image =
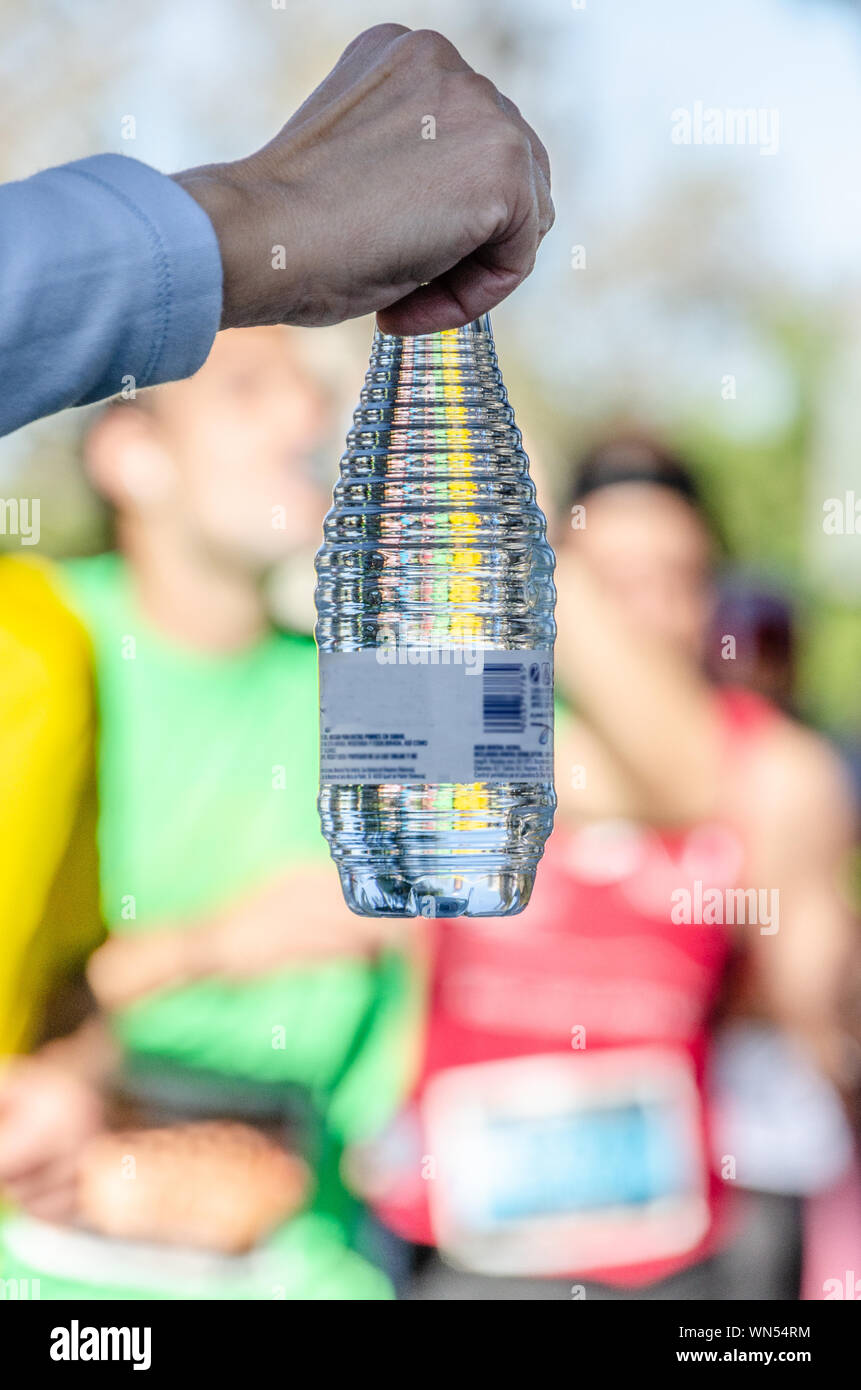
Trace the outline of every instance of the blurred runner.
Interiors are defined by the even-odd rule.
[[[835,1090],[793,1038],[763,1020],[744,1018],[747,1002],[742,994],[734,999],[715,1040],[712,1085],[714,1100],[713,1146],[718,1163],[725,1152],[736,1156],[739,1176],[748,1192],[743,1235],[734,1245],[732,1274],[735,1297],[755,1296],[763,1259],[775,1246],[789,1219],[802,1224],[802,1297],[821,1300],[835,1285],[845,1297],[846,1272],[854,1267],[861,1244],[861,1183],[852,1131]],[[764,695],[790,714],[796,711],[797,623],[793,601],[771,582],[736,571],[720,585],[711,626],[708,671],[720,683],[728,680]],[[857,806],[859,797],[857,749],[832,738],[832,745],[843,763]],[[847,1026],[858,1054],[857,989],[846,988]],[[732,661],[724,659],[727,637],[733,638]]]
[[[431,925],[431,1000],[422,1073],[412,1101],[381,1140],[353,1155],[352,1167],[390,1230],[415,1248],[407,1296],[418,1299],[663,1298],[732,1298],[732,1250],[743,1220],[729,1199],[742,1178],[731,1153],[711,1162],[706,1074],[712,1023],[737,956],[748,971],[748,1006],[792,1034],[837,1085],[847,1079],[839,1011],[841,978],[851,945],[851,925],[837,883],[852,836],[852,804],[837,760],[823,741],[750,692],[710,688],[700,675],[711,607],[714,542],[693,481],[682,463],[643,441],[630,438],[598,450],[583,463],[571,501],[570,525],[559,533],[557,670],[567,711],[560,721],[557,772],[559,815],[529,908],[511,921],[454,920]],[[757,1298],[797,1298],[799,1236],[790,1214],[771,1260],[760,1259]]]
[[[794,697],[796,674],[796,621],[791,600],[772,586],[739,575],[721,584],[718,590],[712,619],[706,666],[709,676],[717,682],[734,684],[759,693],[788,713],[794,713]],[[727,635],[733,637],[735,651],[728,661],[723,650]]]
[[[81,1035],[53,1048],[53,1061],[29,1060],[23,1085],[11,1075],[0,1098],[0,1181],[25,1207],[86,1225],[86,1234],[18,1218],[5,1226],[4,1272],[41,1277],[42,1296],[386,1297],[387,1280],[348,1248],[359,1213],[339,1179],[340,1148],[384,1119],[402,1085],[405,1051],[397,1042],[411,1004],[404,959],[367,937],[345,906],[317,822],[317,679],[314,640],[270,626],[261,588],[267,571],[317,529],[322,505],[309,476],[324,419],[324,404],[296,357],[290,331],[274,328],[222,333],[206,366],[191,379],[108,407],[91,429],[86,446],[89,473],[116,511],[120,552],[69,563],[67,589],[91,636],[98,689],[101,897],[110,939],[90,967],[95,992],[111,1013],[111,1037]],[[58,1066],[106,1085],[111,1139],[95,1121],[72,1183],[54,1159],[68,1151],[62,1103],[51,1099]],[[139,1242],[162,1252],[141,1258]]]

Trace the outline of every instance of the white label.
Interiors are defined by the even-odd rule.
[[[490,1274],[552,1275],[661,1258],[690,1250],[704,1235],[710,1218],[707,1198],[708,1166],[702,1131],[701,1102],[691,1061],[684,1051],[666,1048],[627,1048],[525,1056],[443,1069],[431,1078],[422,1105],[426,1128],[426,1151],[437,1159],[436,1180],[428,1184],[431,1218],[438,1245],[461,1265]]]
[[[502,651],[475,649],[403,647],[390,652],[375,647],[354,652],[320,653],[321,745],[321,781],[327,784],[550,782],[553,777],[553,662],[551,649]]]

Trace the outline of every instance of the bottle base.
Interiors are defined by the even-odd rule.
[[[422,876],[411,879],[386,873],[342,868],[339,873],[347,906],[358,915],[376,917],[434,917],[438,918],[511,916],[521,912],[529,903],[536,870],[474,873],[453,872]]]

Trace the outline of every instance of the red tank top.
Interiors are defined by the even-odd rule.
[[[513,919],[457,919],[432,923],[429,1014],[420,1076],[411,1101],[378,1147],[374,1163],[385,1184],[376,1208],[383,1221],[409,1240],[436,1245],[459,1265],[490,1274],[586,1277],[627,1285],[653,1281],[701,1258],[713,1247],[723,1222],[722,1182],[710,1163],[705,1075],[709,1020],[724,974],[733,934],[729,889],[739,886],[745,850],[736,832],[717,823],[670,835],[624,821],[572,829],[558,825],[550,839],[529,907]],[[746,692],[726,691],[720,695],[732,755],[774,715],[770,705]]]

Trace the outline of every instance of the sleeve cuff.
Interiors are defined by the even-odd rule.
[[[103,153],[63,166],[62,175],[95,183],[124,209],[134,237],[139,238],[146,253],[141,261],[137,294],[142,296],[127,350],[126,374],[134,377],[137,389],[183,378],[197,371],[205,362],[220,323],[222,304],[222,265],[217,238],[211,221],[196,201],[169,177],[129,156]],[[119,379],[107,395],[122,389]],[[92,399],[104,393],[100,387]]]

